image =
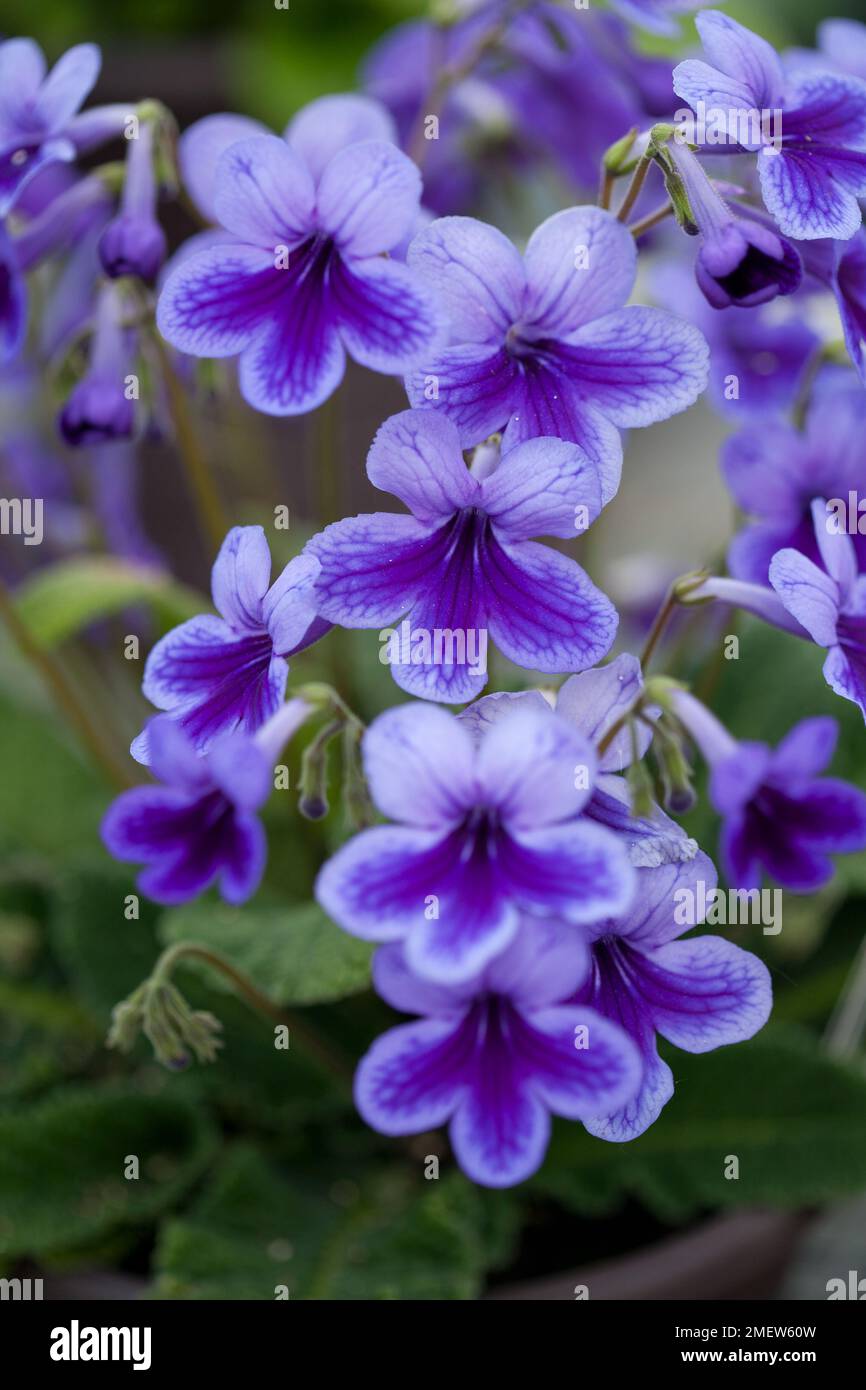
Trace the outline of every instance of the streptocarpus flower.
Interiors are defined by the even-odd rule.
[[[644,686],[639,660],[624,652],[605,665],[570,676],[559,689],[553,706],[538,689],[519,693],[500,692],[482,698],[462,711],[458,717],[479,741],[487,731],[516,708],[529,709],[550,717],[554,711],[593,745],[598,745],[617,720],[636,704]],[[641,722],[634,729],[634,748],[631,728],[623,726],[598,759],[598,771],[583,815],[616,833],[627,848],[631,862],[638,868],[689,860],[697,853],[697,844],[656,805],[649,817],[633,815],[631,797],[624,773],[632,763],[635,751],[642,758],[649,745],[653,732]]]
[[[638,890],[630,910],[618,920],[596,924],[587,933],[592,938],[590,971],[571,1002],[595,1010],[617,1025],[635,1042],[642,1060],[642,1079],[637,1093],[627,1103],[584,1122],[589,1132],[608,1141],[621,1142],[636,1138],[654,1122],[675,1090],[671,1068],[657,1055],[657,1033],[684,1051],[700,1053],[750,1038],[767,1022],[773,1000],[769,971],[760,959],[721,937],[709,935],[677,940],[699,920],[699,904],[716,885],[714,865],[703,853],[689,863],[638,871]]]
[[[80,106],[96,82],[101,62],[100,50],[94,44],[82,44],[67,50],[48,75],[42,50],[32,39],[18,38],[0,42],[0,218],[8,213],[26,184],[48,163],[59,160],[70,161],[75,157],[76,147],[70,136],[70,125]]]
[[[301,699],[285,704],[253,738],[239,731],[224,735],[205,755],[199,755],[182,729],[170,718],[158,715],[147,727],[151,769],[163,786],[140,786],[120,794],[102,821],[102,839],[114,858],[146,864],[137,881],[141,891],[159,903],[176,904],[197,896],[218,880],[221,896],[230,903],[244,903],[257,889],[266,863],[266,837],[256,814],[272,790],[274,762],[284,744],[312,711]]]
[[[862,228],[847,242],[829,240],[809,243],[804,252],[804,268],[835,295],[845,343],[852,362],[862,384],[866,386],[866,284],[866,231]]]
[[[159,299],[156,321],[165,339],[184,352],[203,357],[239,356],[239,384],[248,403],[272,415],[295,415],[314,409],[332,394],[342,379],[347,351],[360,364],[392,375],[407,371],[434,344],[439,332],[438,313],[419,276],[384,254],[399,243],[418,212],[421,183],[416,167],[394,146],[378,140],[361,141],[333,155],[317,179],[301,155],[277,137],[263,136],[240,141],[221,155],[215,179],[214,208],[229,238],[181,261],[168,276]]]
[[[105,272],[112,278],[131,275],[150,283],[155,278],[166,257],[167,244],[165,235],[156,217],[157,187],[154,166],[154,122],[148,121],[141,124],[136,138],[129,138],[125,175],[120,210],[104,229],[99,244],[100,259]]]
[[[794,72],[786,77],[777,53],[767,41],[717,10],[698,15],[696,23],[708,61],[686,60],[674,69],[674,90],[696,111],[723,129],[731,146],[756,151],[763,202],[784,234],[804,240],[830,237],[846,239],[854,235],[862,221],[858,198],[866,193],[866,85],[856,79],[830,73]],[[781,133],[771,128],[774,112],[781,112]]]
[[[612,8],[625,19],[650,32],[666,36],[677,36],[681,31],[679,16],[689,13],[701,7],[707,0],[611,0]]]
[[[288,563],[278,578],[271,584],[271,558],[264,530],[259,526],[233,527],[225,538],[212,569],[212,598],[220,616],[202,615],[179,625],[155,644],[146,661],[142,691],[151,702],[178,722],[199,752],[206,750],[217,736],[239,729],[251,734],[281,707],[288,673],[287,657],[316,641],[329,626],[317,620],[313,587],[320,567],[312,556],[299,556]],[[133,757],[148,762],[148,729],[132,743]]]
[[[818,383],[801,433],[787,423],[773,419],[749,426],[724,442],[720,461],[725,481],[740,509],[759,520],[739,531],[728,551],[728,568],[735,577],[765,585],[773,554],[788,547],[820,562],[810,504],[816,496],[844,500],[847,507],[850,492],[859,488],[866,469],[866,395],[852,373],[845,372],[845,382]],[[851,536],[861,562],[866,562],[866,536]]]
[[[123,326],[123,306],[119,292],[112,284],[106,284],[97,299],[95,324],[91,340],[89,365],[86,374],[73,389],[60,414],[59,423],[60,433],[67,444],[74,447],[93,446],[131,437],[135,426],[134,400],[127,391],[126,377],[131,356],[131,331]]]
[[[570,931],[553,922],[526,918],[511,946],[488,966],[482,977],[461,986],[434,985],[410,973],[401,946],[384,946],[373,959],[375,988],[395,1009],[424,1016],[394,1028],[378,1039],[360,1062],[355,1081],[355,1101],[362,1116],[374,1129],[389,1135],[420,1133],[448,1123],[451,1143],[459,1165],[472,1180],[488,1187],[506,1187],[525,1180],[540,1166],[549,1141],[551,1113],[577,1122],[625,1104],[638,1086],[641,1068],[637,1051],[627,1036],[593,1010],[565,1000],[578,986],[587,969],[587,949]]]
[[[735,306],[750,308],[795,291],[802,280],[802,265],[794,246],[757,220],[738,216],[725,202],[710,182],[696,157],[686,145],[675,139],[666,147],[680,177],[701,242],[695,265],[697,283],[708,302],[717,310]]]
[[[812,892],[831,879],[834,869],[829,854],[854,852],[866,848],[866,795],[846,782],[821,775],[832,759],[838,734],[837,722],[827,717],[807,718],[792,728],[775,749],[758,742],[737,742],[703,704],[681,690],[673,695],[674,710],[710,766],[710,800],[724,819],[720,848],[726,875],[733,886],[749,890],[760,887],[764,873],[795,892]]]
[[[825,679],[834,691],[857,704],[866,719],[866,576],[859,573],[855,547],[849,534],[835,531],[835,519],[829,515],[826,502],[817,498],[812,505],[815,534],[822,561],[822,568],[795,549],[784,549],[774,556],[769,569],[769,579],[784,608],[817,644],[828,652],[823,669]]]
[[[449,419],[429,411],[409,410],[388,419],[379,431],[368,456],[367,474],[376,487],[396,494],[411,510],[412,516],[377,513],[345,519],[326,528],[306,548],[322,565],[316,586],[319,614],[346,627],[383,628],[408,615],[403,641],[396,631],[392,675],[400,688],[429,699],[458,703],[474,698],[487,682],[486,657],[487,635],[518,665],[549,672],[582,669],[607,653],[616,633],[617,613],[576,562],[529,538],[541,534],[569,538],[584,530],[602,509],[598,470],[577,446],[555,439],[537,439],[521,444],[483,478],[464,465],[457,428]]]
[[[579,444],[600,469],[603,503],[609,501],[618,488],[623,457],[619,429],[646,426],[690,406],[707,384],[707,347],[699,331],[661,309],[626,305],[636,274],[636,251],[632,234],[609,213],[593,206],[563,210],[547,220],[531,235],[524,258],[498,229],[470,218],[442,218],[417,236],[409,250],[408,265],[423,275],[448,311],[452,340],[406,380],[411,404],[437,409],[456,423],[463,448],[476,445],[496,431],[504,431],[503,451],[537,436],[554,436]]]
[[[633,889],[633,873],[625,847],[612,833],[580,816],[591,794],[596,762],[592,746],[564,721],[552,715],[518,708],[491,728],[477,744],[460,720],[434,705],[412,704],[389,710],[373,722],[363,741],[364,766],[374,804],[398,824],[371,828],[353,838],[322,868],[315,890],[320,904],[345,930],[365,939],[380,941],[406,940],[407,960],[413,971],[442,983],[462,982],[481,970],[515,938],[522,909],[538,915],[555,912],[571,923],[582,924],[625,909]]]

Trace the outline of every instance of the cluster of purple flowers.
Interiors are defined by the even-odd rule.
[[[864,465],[866,298],[866,65],[863,27],[821,33],[821,54],[778,55],[765,40],[715,10],[696,19],[704,54],[676,65],[639,56],[626,23],[669,34],[689,0],[616,0],[614,15],[576,14],[544,1],[481,0],[446,27],[422,20],[398,28],[375,49],[364,70],[365,94],[327,96],[298,112],[280,135],[240,114],[210,115],[184,131],[176,153],[180,179],[206,227],[169,257],[157,205],[172,175],[168,115],[156,106],[79,108],[98,77],[98,50],[72,48],[50,73],[30,40],[0,42],[0,362],[24,364],[30,351],[29,274],[54,265],[38,354],[87,359],[59,412],[60,435],[73,448],[130,440],[143,427],[135,374],[142,316],[152,302],[166,360],[236,358],[239,393],[253,409],[283,417],[316,411],[340,388],[347,360],[403,382],[409,406],[383,422],[367,454],[368,480],[407,509],[346,517],[316,533],[275,579],[262,527],[232,527],[212,567],[213,607],[161,637],[147,659],[142,690],[158,711],[131,747],[157,780],[123,793],[106,814],[102,838],[115,857],[143,865],[139,887],[159,903],[178,904],[215,886],[229,903],[254,894],[265,870],[266,838],[259,817],[283,746],[323,709],[308,689],[286,697],[290,662],[336,627],[376,629],[396,686],[418,700],[381,713],[362,738],[363,776],[381,822],[358,832],[320,870],[317,901],[345,931],[378,944],[373,984],[394,1009],[416,1016],[376,1040],[356,1072],[357,1107],[384,1134],[412,1134],[448,1123],[456,1159],[476,1182],[501,1187],[525,1180],[542,1162],[554,1114],[609,1142],[634,1139],[656,1120],[674,1088],[656,1038],[695,1053],[752,1037],[771,1011],[770,975],[757,956],[715,935],[686,935],[703,917],[676,911],[684,896],[704,901],[717,882],[713,864],[653,797],[635,795],[650,751],[685,796],[687,750],[697,748],[710,768],[709,798],[722,820],[721,861],[730,885],[751,891],[769,879],[803,893],[829,880],[833,855],[866,848],[866,794],[825,774],[836,744],[834,720],[804,719],[773,748],[736,738],[683,687],[647,684],[637,658],[612,652],[619,614],[575,559],[552,544],[582,538],[619,493],[624,435],[690,408],[703,392],[739,420],[722,453],[724,479],[747,520],[729,549],[729,574],[692,585],[689,598],[731,601],[824,650],[827,683],[866,714],[866,527],[833,524],[856,495]],[[543,219],[521,249],[482,213],[490,169],[505,164],[524,175],[553,166],[571,189],[567,207]],[[523,671],[567,678],[557,691],[486,695],[488,642]],[[649,282],[665,308],[632,302],[640,251],[649,243],[677,256]],[[78,172],[76,156],[121,135],[128,140],[123,176]],[[835,302],[849,365],[827,373],[816,309]],[[634,181],[616,213],[611,190],[630,172]],[[654,182],[665,189],[662,209],[647,199]],[[604,158],[600,204],[590,200]],[[712,175],[721,152],[730,181]]]

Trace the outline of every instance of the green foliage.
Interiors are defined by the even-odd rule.
[[[168,1094],[138,1094],[132,1087],[80,1085],[0,1117],[0,1256],[39,1256],[95,1242],[120,1229],[152,1222],[160,1213],[176,1204],[209,1163],[214,1149],[214,1134],[202,1112],[185,1100]],[[140,1176],[134,1180],[124,1177],[124,1166],[131,1154],[139,1158]]]
[[[373,947],[338,929],[314,902],[294,908],[253,903],[238,909],[222,903],[206,902],[177,908],[163,915],[159,932],[166,944],[189,940],[202,944],[222,955],[239,968],[273,1000],[282,1005],[308,1005],[341,999],[368,988]]]
[[[90,768],[59,737],[56,724],[44,715],[32,714],[0,698],[0,847],[48,857],[51,867],[85,852],[92,854],[98,843],[98,825],[108,800],[108,793]]]
[[[386,1299],[468,1299],[476,1296],[495,1245],[485,1239],[488,1230],[485,1194],[479,1194],[460,1175],[411,1185],[404,1174],[378,1172],[359,1176],[354,1163],[349,1177],[332,1173],[327,1179],[288,1176],[246,1145],[228,1153],[207,1189],[187,1217],[165,1223],[158,1243],[156,1296],[179,1299],[274,1299],[278,1286],[285,1286],[291,1299],[381,1300]],[[508,1247],[500,1236],[498,1254]]]
[[[54,646],[95,622],[112,616],[135,604],[147,604],[164,630],[210,608],[209,601],[195,591],[185,588],[163,571],[106,556],[70,558],[38,571],[17,590],[16,601],[19,615],[37,642],[44,647]]]
[[[822,1055],[815,1037],[792,1029],[769,1029],[750,1042],[699,1056],[672,1051],[666,1056],[675,1076],[676,1093],[652,1128],[631,1144],[610,1144],[592,1137],[577,1125],[557,1126],[545,1165],[531,1184],[581,1213],[608,1211],[626,1194],[634,1194],[666,1220],[684,1220],[704,1208],[754,1205],[795,1207],[856,1193],[866,1184],[866,1077]],[[739,1158],[739,1179],[725,1178],[727,1156]]]

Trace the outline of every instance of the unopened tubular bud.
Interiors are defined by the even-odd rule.
[[[302,755],[301,776],[301,788],[298,809],[305,818],[317,821],[327,815],[329,808],[327,793],[328,772],[327,755],[329,742],[343,729],[343,719],[336,719],[323,727],[307,747]]]

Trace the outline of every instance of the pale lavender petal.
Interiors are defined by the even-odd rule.
[[[656,1029],[669,1041],[687,1051],[698,1053],[751,1038],[767,1022],[772,1004],[772,987],[768,969],[758,957],[720,937],[705,936],[661,946],[641,961],[639,971],[641,997],[652,1014]]]
[[[823,148],[818,156],[809,149],[764,147],[759,157],[758,170],[764,203],[783,233],[803,241],[830,237],[847,240],[854,236],[863,222],[857,196],[866,193],[866,152],[834,148],[832,156]]]
[[[95,84],[101,67],[101,53],[97,45],[88,43],[74,46],[65,52],[42,83],[34,105],[34,117],[47,132],[59,132],[77,111]]]
[[[354,257],[374,256],[389,250],[402,240],[417,214],[421,191],[421,177],[414,163],[392,144],[378,140],[368,140],[353,145],[336,154],[327,165],[320,180],[316,202],[319,225],[333,240],[342,253]]]
[[[469,472],[463,460],[458,432],[451,420],[435,411],[407,410],[389,417],[378,430],[367,459],[367,474],[374,486],[396,496],[411,510],[418,521],[430,524],[444,521],[459,509],[479,504],[481,492],[479,485]]]
[[[441,831],[378,825],[355,836],[324,865],[316,881],[315,896],[322,907],[339,925],[354,935],[373,941],[398,941],[423,922],[428,898],[440,892],[442,879],[452,868],[455,848]]]
[[[232,113],[215,113],[196,121],[183,132],[178,143],[178,159],[185,189],[201,214],[210,222],[218,221],[214,202],[216,171],[219,159],[230,146],[244,140],[270,133],[263,124],[249,117]]]
[[[514,360],[503,348],[483,343],[457,344],[408,375],[405,384],[410,403],[416,408],[440,411],[453,421],[459,433],[461,447],[469,449],[498,430],[504,429],[516,400],[520,401],[522,390],[518,368]],[[505,444],[515,443],[543,434],[563,436],[561,430],[541,427],[527,429]]]
[[[311,553],[303,553],[290,561],[265,595],[261,604],[261,617],[272,641],[274,651],[280,655],[288,655],[301,644],[317,614],[316,583],[320,573],[319,561]]]
[[[15,137],[27,119],[27,113],[32,107],[45,74],[45,60],[40,47],[34,40],[27,38],[14,38],[0,42],[0,141]]]
[[[508,997],[523,1010],[544,1008],[571,996],[585,979],[590,963],[589,951],[583,933],[576,932],[573,926],[553,918],[526,915],[521,921],[520,928],[511,945],[490,964],[485,972],[484,985],[494,993]]]
[[[773,752],[771,762],[772,776],[785,779],[786,785],[790,786],[793,778],[811,779],[824,771],[832,759],[838,738],[839,729],[836,720],[828,716],[818,716],[803,720],[791,729],[784,737]]]
[[[495,228],[470,217],[449,217],[436,220],[416,237],[409,248],[407,262],[427,279],[446,312],[455,345],[485,344],[500,347],[508,330],[519,319],[523,306],[526,278],[523,262],[511,241]]]
[[[502,443],[504,456],[520,442],[540,436],[555,436],[578,444],[597,467],[602,489],[602,501],[605,506],[615,495],[619,486],[622,463],[622,445],[616,425],[590,400],[591,392],[580,380],[572,377],[571,366],[565,355],[571,350],[560,344],[555,350],[545,353],[543,366],[540,360],[533,371],[521,377],[507,355],[501,354],[511,373],[510,381],[506,381],[504,372],[495,378],[501,399],[507,400],[511,409]],[[450,392],[445,400],[450,413],[453,396]],[[466,418],[472,420],[472,409],[465,409]],[[490,384],[491,410],[495,387]]]
[[[823,673],[827,682],[836,693],[858,705],[866,720],[866,660],[852,649],[839,646],[832,646],[823,665]]]
[[[837,583],[840,607],[846,607],[849,597],[853,594],[858,578],[858,558],[852,538],[848,534],[831,531],[828,523],[827,506],[823,499],[817,498],[812,501],[811,510],[817,544],[824,567],[829,575]]]
[[[573,675],[561,687],[557,696],[556,709],[558,714],[576,727],[592,744],[598,744],[610,727],[633,705],[643,689],[643,681],[639,660],[630,654],[622,653],[607,665]],[[631,732],[625,727],[613,740],[602,757],[599,766],[601,771],[621,771],[631,763],[633,754]],[[651,729],[639,725],[636,732],[639,755],[643,755],[652,737]]]
[[[587,325],[568,338],[568,345],[557,348],[557,355],[564,360],[577,390],[620,428],[640,427],[666,419],[693,404],[708,382],[709,349],[699,329],[663,310],[633,305]]]
[[[215,741],[208,754],[208,769],[216,785],[232,803],[244,811],[253,812],[263,805],[272,789],[272,769],[263,752],[243,733],[233,732]]]
[[[578,328],[623,307],[631,293],[637,269],[637,254],[634,238],[624,224],[608,212],[596,207],[588,206],[568,209],[555,214],[538,227],[528,242],[525,258],[528,289],[520,323],[539,337],[564,338]]]
[[[521,444],[512,449],[481,485],[481,504],[504,541],[520,541],[543,535],[571,539],[585,531],[598,515],[602,506],[601,486],[597,468],[578,446],[556,438],[539,438]]]
[[[793,549],[785,549],[776,554],[771,563],[769,573],[770,583],[788,611],[806,630],[819,646],[830,647],[836,642],[839,600],[838,587],[833,579],[810,560]]]
[[[230,146],[220,157],[216,170],[213,202],[219,223],[242,240],[270,251],[273,263],[275,249],[282,244],[290,248],[300,244],[313,231],[316,195],[312,177],[302,159],[276,136],[254,136]]]
[[[646,950],[664,945],[682,935],[701,922],[700,905],[717,886],[717,875],[715,867],[707,855],[699,851],[692,859],[637,870],[637,887],[629,908],[617,920],[594,930],[593,935],[613,934],[625,938],[632,944]]]
[[[439,1017],[464,1013],[470,1000],[477,991],[477,982],[471,981],[455,987],[448,987],[420,977],[409,969],[403,944],[393,943],[379,948],[373,958],[372,975],[376,992],[393,1008],[404,1013]]]
[[[538,689],[516,693],[510,692],[495,692],[480,698],[459,713],[457,717],[470,732],[475,740],[479,741],[493,725],[502,719],[510,717],[515,708],[524,707],[543,714],[552,713],[552,706]]]
[[[211,587],[214,605],[228,623],[238,631],[261,633],[263,626],[262,604],[270,583],[271,559],[267,538],[261,525],[231,528],[224,540],[211,572]]]
[[[344,148],[357,142],[373,140],[397,143],[397,132],[391,115],[381,103],[365,95],[352,93],[327,95],[308,103],[291,120],[285,130],[284,137],[292,148],[299,152],[317,183],[330,159]]]
[[[463,818],[475,800],[474,750],[470,734],[456,718],[437,707],[419,704],[406,704],[386,711],[372,723],[363,740],[364,766],[373,801],[386,816],[410,825],[429,828],[453,826]]]
[[[656,1120],[664,1107],[674,1094],[673,1075],[668,1065],[660,1059],[654,1041],[643,1054],[643,1073],[638,1093],[626,1105],[608,1115],[585,1119],[584,1124],[589,1133],[608,1142],[629,1142],[645,1132]]]
[[[518,703],[509,714],[494,725],[485,736],[478,751],[477,772],[480,798],[488,804],[496,807],[509,832],[549,825],[577,815],[589,799],[596,766],[595,750],[580,733],[550,711],[543,712]]]

